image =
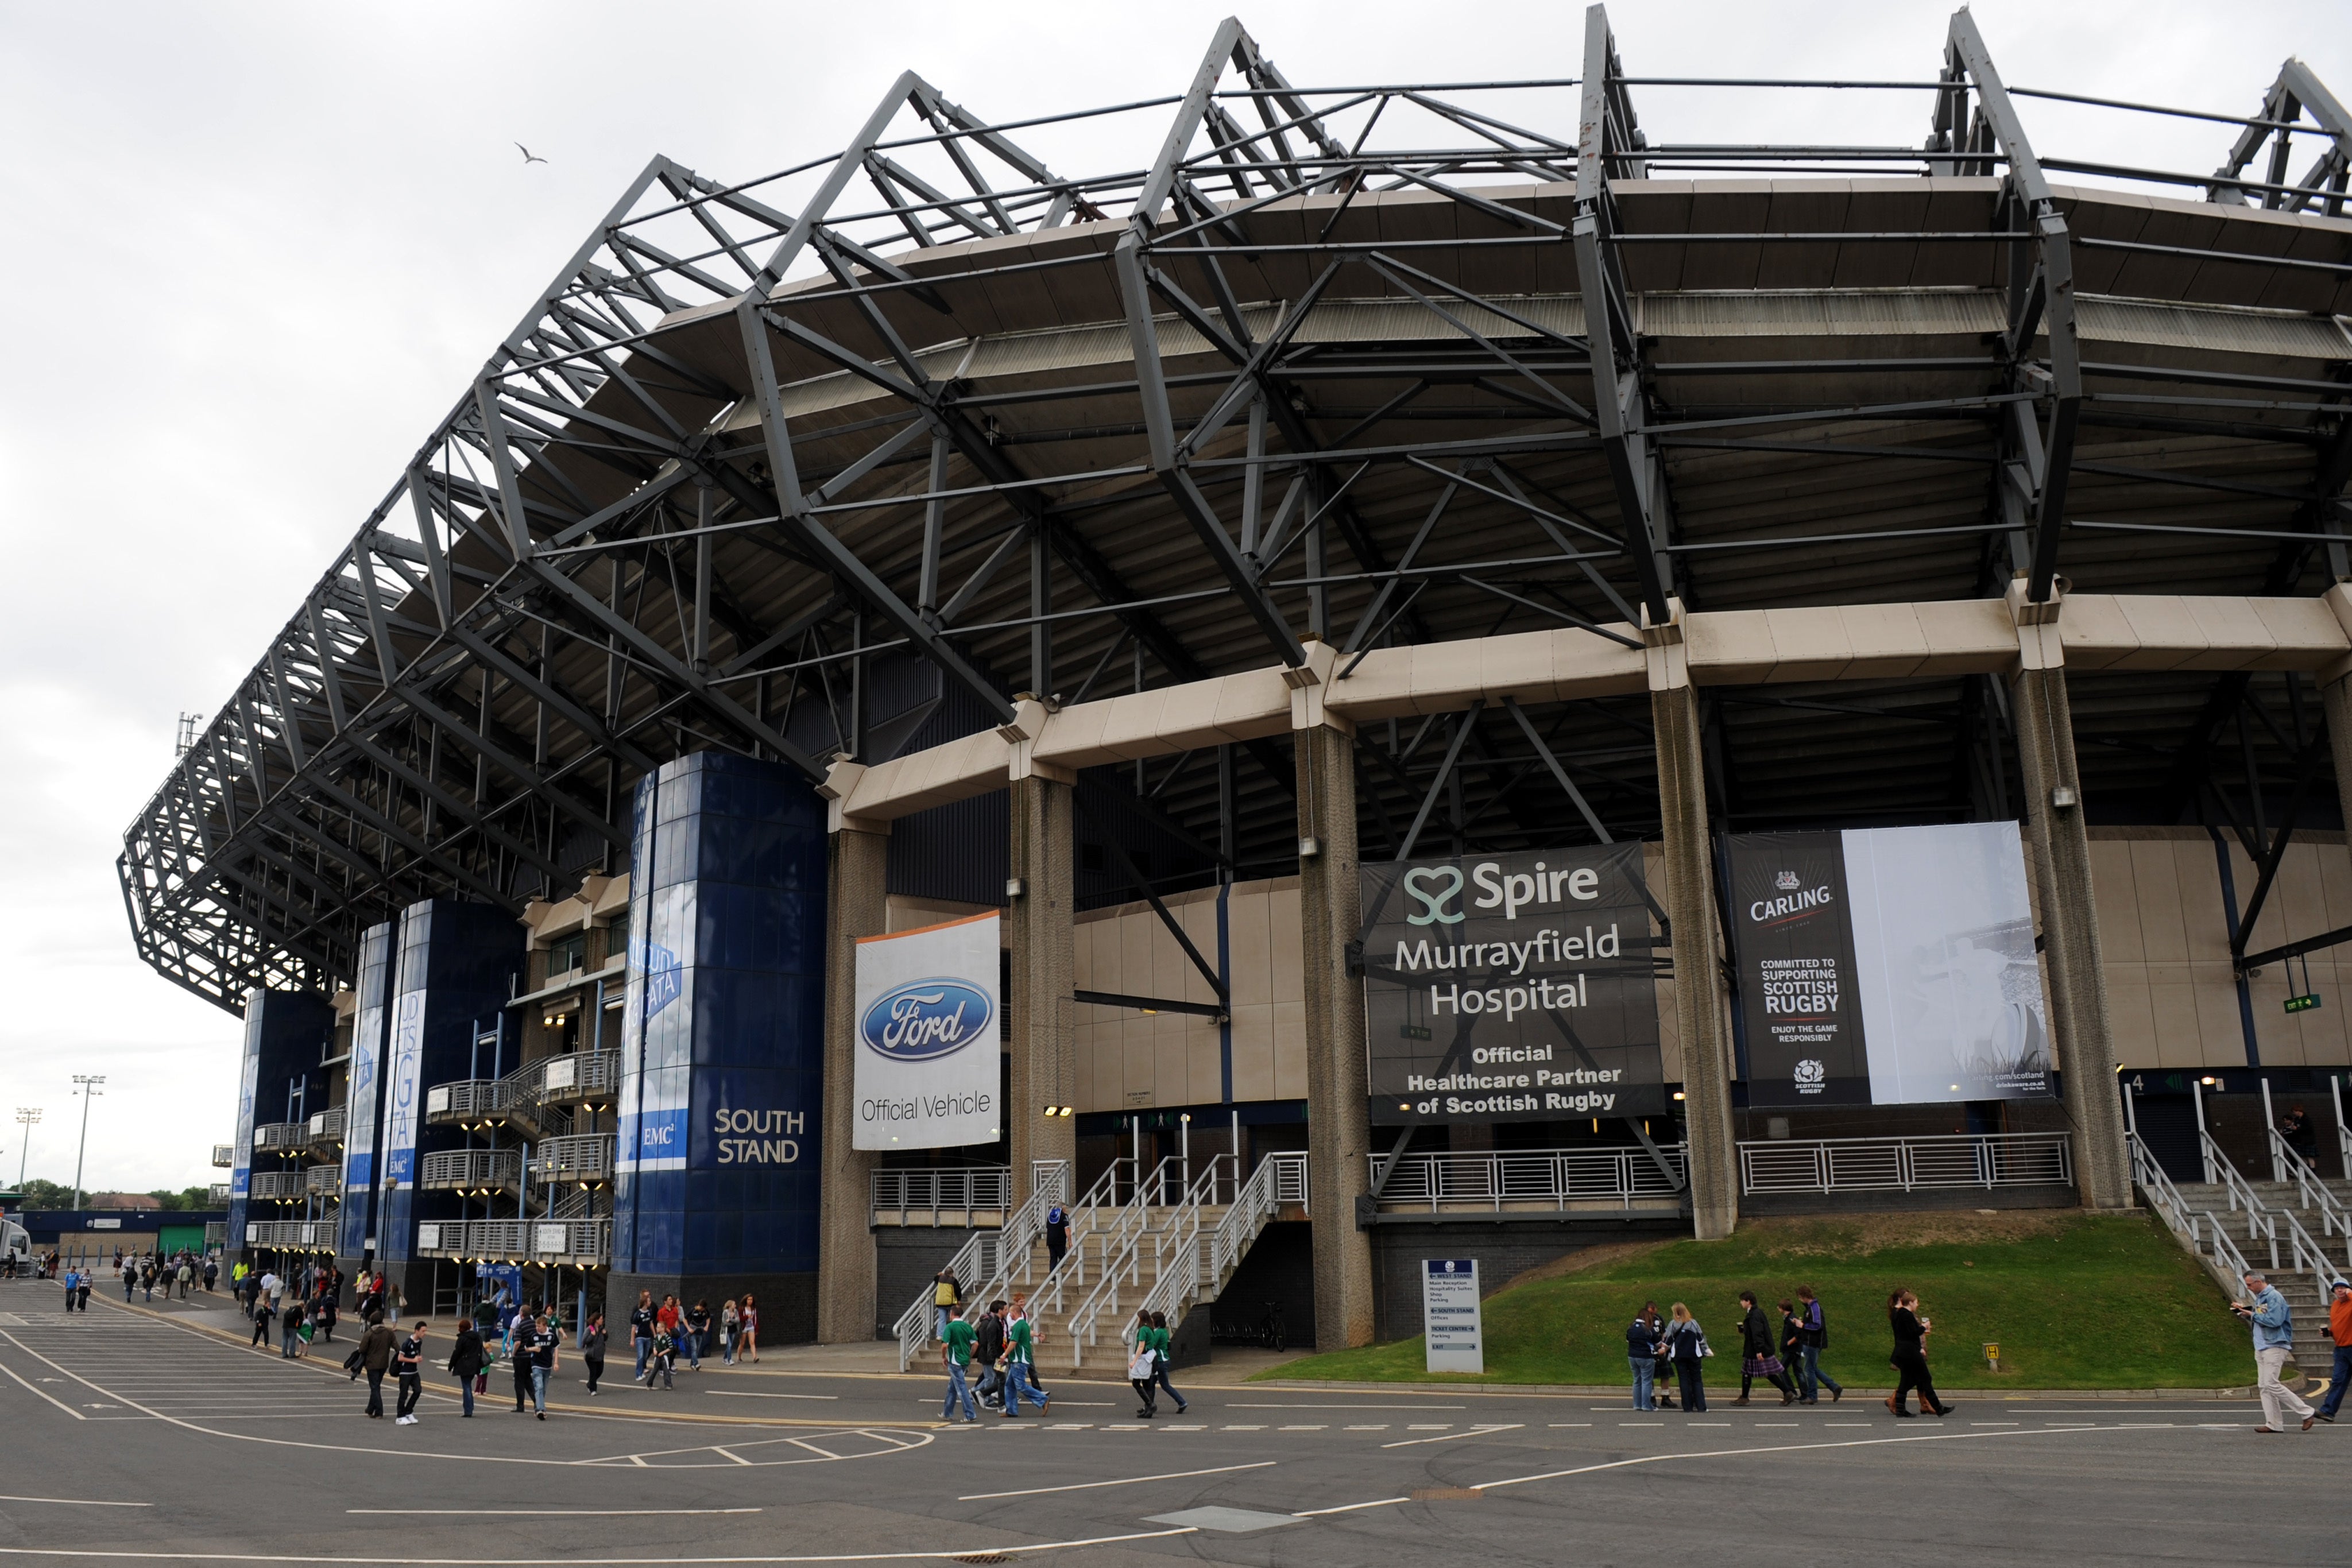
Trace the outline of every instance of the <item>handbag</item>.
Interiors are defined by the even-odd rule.
[[[1156,1375],[1156,1354],[1149,1349],[1139,1349],[1133,1354],[1129,1364],[1128,1374],[1129,1380],[1135,1382],[1144,1382],[1151,1380]]]

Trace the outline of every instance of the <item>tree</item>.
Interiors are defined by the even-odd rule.
[[[146,1195],[158,1200],[164,1210],[171,1211],[187,1211],[206,1209],[211,1207],[208,1189],[204,1186],[192,1186],[181,1190],[157,1189]]]
[[[40,1178],[34,1178],[23,1184],[24,1209],[68,1209],[74,1202],[74,1195],[71,1189]]]

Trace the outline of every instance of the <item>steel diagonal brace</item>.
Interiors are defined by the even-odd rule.
[[[980,702],[983,710],[1008,721],[1014,716],[1011,705],[919,612],[905,603],[880,577],[810,514],[811,501],[800,486],[789,432],[782,411],[771,343],[762,314],[747,298],[737,312],[775,492],[782,528],[942,670],[943,674]],[[923,407],[926,401],[912,387],[902,387],[900,393]]]

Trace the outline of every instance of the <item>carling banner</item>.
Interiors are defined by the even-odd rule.
[[[1370,1117],[1374,1124],[1526,1121],[1654,1114],[1664,1111],[1648,897],[1638,843],[1499,855],[1369,864],[1360,867],[1362,897],[1370,919],[1363,944]]]
[[[853,1147],[870,1150],[957,1146],[993,1142],[1003,1125],[1000,1098],[999,961],[1001,916],[992,913],[919,929],[858,939],[856,946],[854,1029],[856,1117]]]
[[[2049,1034],[2018,824],[2005,821],[1832,832],[1733,836],[1727,841],[1751,1104],[1911,1103],[2052,1096]]]

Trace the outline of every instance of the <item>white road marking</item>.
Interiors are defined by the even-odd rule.
[[[1279,1429],[1283,1431],[1319,1431],[1328,1429],[1326,1424],[1283,1425]]]
[[[1410,1404],[1385,1405],[1380,1404],[1284,1404],[1235,1402],[1225,1406],[1234,1409],[1351,1410],[1464,1410],[1468,1406],[1461,1405],[1437,1405],[1417,1402]]]
[[[705,1509],[513,1510],[477,1509],[346,1509],[346,1514],[374,1516],[466,1517],[478,1516],[513,1517],[611,1517],[752,1514],[765,1511],[761,1506]]]
[[[1445,1436],[1394,1441],[1381,1446],[1385,1448],[1436,1443],[1499,1433],[1505,1431],[1521,1429],[1524,1424],[1515,1423],[1480,1426],[1470,1430]]]
[[[1445,1431],[1451,1429],[1451,1424],[1408,1424],[1407,1429],[1416,1431]]]
[[[78,1500],[45,1497],[0,1495],[0,1502],[50,1504],[64,1506],[110,1507],[121,1508],[149,1508],[155,1505],[148,1502],[94,1500]]]
[[[1347,1426],[1344,1429],[1349,1431],[1383,1431],[1389,1429],[1389,1424],[1379,1424],[1375,1425],[1354,1425]]]
[[[1264,1425],[1246,1425],[1228,1424],[1223,1429],[1230,1431],[1261,1431],[1266,1429]]]
[[[1592,1424],[1589,1422],[1585,1423],[1551,1423],[1550,1426],[1555,1428],[1590,1428]]]
[[[0,1364],[0,1372],[4,1372],[23,1386],[77,1420],[89,1420],[88,1416],[54,1397],[35,1384],[26,1380],[4,1364]],[[58,1382],[61,1379],[42,1379],[41,1382]]]
[[[1270,1460],[1209,1469],[1072,1484],[961,1496],[956,1500],[985,1500],[1120,1486],[1178,1479],[1183,1479],[1271,1467],[1278,1462]]]
[[[1197,1527],[1188,1526],[1158,1531],[1055,1542],[991,1544],[970,1543],[928,1551],[796,1555],[731,1555],[721,1557],[678,1557],[595,1558],[593,1562],[614,1568],[693,1568],[704,1564],[782,1564],[950,1560],[1006,1556],[1116,1544],[1196,1533]],[[452,1558],[383,1557],[371,1560],[388,1568],[577,1568],[578,1556],[535,1558]],[[349,1562],[348,1555],[174,1552],[181,1562],[328,1565],[336,1568]],[[152,1561],[153,1550],[47,1549],[0,1545],[0,1556]]]
[[[841,1396],[834,1396],[710,1389],[706,1389],[706,1395],[716,1396],[749,1397],[814,1401],[837,1401]],[[929,1404],[928,1396],[921,1403]]]

